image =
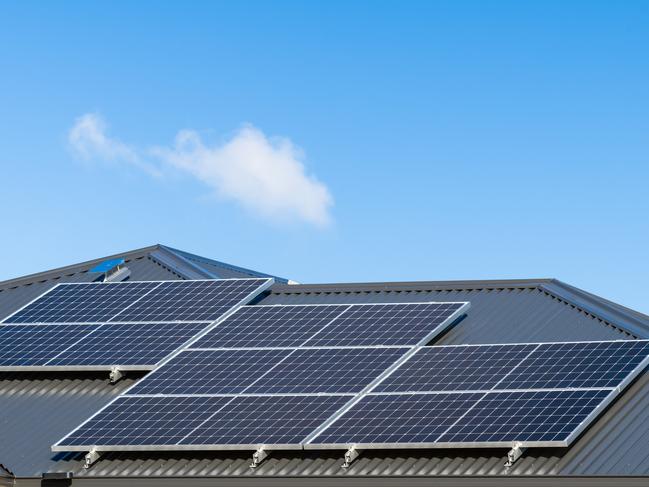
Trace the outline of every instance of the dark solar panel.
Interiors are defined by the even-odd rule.
[[[180,444],[188,445],[297,445],[311,432],[347,402],[351,399],[347,396],[310,395],[312,396],[239,396],[190,433]]]
[[[98,323],[107,321],[126,307],[131,305],[147,293],[161,284],[157,282],[133,282],[129,283],[102,283],[62,284],[57,286],[41,297],[6,319],[4,323]]]
[[[60,325],[56,326],[44,325],[0,325],[0,366],[41,366],[97,328],[93,325]]]
[[[232,398],[226,397],[120,397],[110,405],[63,439],[57,444],[65,446],[120,445],[126,446],[149,445],[172,445],[181,440],[194,429],[223,407]]]
[[[476,404],[484,394],[476,393],[466,394],[434,394],[370,395],[363,397],[359,402],[316,437],[311,444],[338,444],[342,445],[363,444],[432,443]]]
[[[449,325],[448,320],[467,303],[406,303],[404,304],[387,304],[353,305],[331,324],[313,337],[305,342],[303,346],[373,346],[380,345],[413,346],[431,338],[437,332],[442,331],[445,326]]]
[[[479,393],[368,395],[338,419],[314,440],[312,444],[410,444],[529,442],[565,442],[573,431],[582,423],[612,391],[606,390],[587,390],[555,391]]]
[[[616,387],[649,355],[649,341],[629,341],[613,342],[595,342],[542,344],[525,360],[502,381],[498,389],[568,388],[595,388]]]
[[[217,319],[260,289],[261,286],[269,282],[269,279],[234,279],[230,280],[186,281],[168,281],[162,283],[133,306],[129,307],[118,313],[109,321],[123,322],[144,321],[213,321]]]
[[[222,348],[245,347],[295,347],[299,346],[345,311],[350,306],[342,305],[308,306],[244,306],[195,343],[191,348]]]
[[[133,388],[129,390],[128,394],[229,394],[242,392],[268,370],[290,354],[290,350],[187,350],[182,352],[140,382]]]
[[[583,390],[561,391],[554,390],[538,392],[511,392],[489,393],[473,408],[436,441],[441,442],[460,443],[483,442],[564,442],[612,391],[606,390]]]
[[[210,323],[157,323],[153,324],[133,323],[123,324],[111,323],[100,326],[95,332],[81,340],[46,365],[71,366],[126,366],[130,365],[147,366],[153,366],[179,348],[208,325]],[[53,329],[59,326],[50,325]]]
[[[307,393],[355,393],[359,392],[377,378],[406,353],[411,349],[405,348],[381,348],[379,349],[306,349],[296,350],[247,389],[245,393],[276,394]]]
[[[465,391],[490,389],[504,379],[537,345],[495,345],[493,346],[461,346],[425,347],[419,350],[393,373],[379,384],[374,392],[408,392],[431,391]]]

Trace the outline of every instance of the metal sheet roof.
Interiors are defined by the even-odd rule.
[[[0,460],[19,476],[38,476],[42,472],[72,471],[76,478],[121,477],[181,477],[204,476],[257,478],[387,476],[416,477],[428,476],[535,475],[649,475],[649,374],[645,374],[568,449],[530,449],[508,472],[504,466],[506,452],[501,450],[364,451],[348,471],[341,468],[342,452],[275,452],[256,469],[250,469],[250,452],[150,452],[105,454],[90,470],[83,470],[81,454],[53,454],[48,450],[52,440],[74,427],[117,393],[126,382],[111,387],[105,379],[72,377],[40,379],[5,374],[0,381],[0,411],[11,410],[11,425],[2,427],[4,443],[0,448]],[[467,316],[438,341],[445,344],[608,339],[626,339],[646,335],[649,323],[642,315],[552,280],[311,285],[276,285],[262,303],[385,302],[470,300],[473,306]]]

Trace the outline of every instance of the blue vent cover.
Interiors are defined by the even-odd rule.
[[[122,258],[118,258],[116,259],[112,259],[104,261],[99,264],[93,268],[88,271],[91,273],[105,273],[111,270],[119,265],[124,264],[125,260]]]

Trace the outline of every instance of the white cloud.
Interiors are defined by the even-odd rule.
[[[103,119],[97,114],[89,113],[77,118],[68,135],[68,141],[73,151],[84,160],[101,160],[113,162],[127,162],[142,169],[155,176],[160,176],[160,171],[150,164],[143,161],[134,149],[114,138],[110,138],[107,134],[107,126]]]
[[[253,213],[274,221],[300,220],[319,226],[325,226],[331,222],[330,209],[334,201],[328,188],[314,177],[306,173],[303,152],[287,138],[268,138],[261,131],[250,125],[244,126],[233,137],[221,144],[207,145],[195,131],[187,130],[179,131],[172,147],[155,147],[142,152],[106,135],[106,123],[98,116],[92,114],[87,114],[77,119],[69,134],[70,145],[79,156],[87,160],[97,159],[128,162],[154,175],[163,174],[171,167],[186,173],[210,187],[220,197],[235,201]],[[158,162],[154,165],[149,162],[150,157]]]

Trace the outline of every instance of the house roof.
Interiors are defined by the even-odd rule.
[[[241,478],[256,480],[302,478],[386,478],[397,475],[401,480],[432,476],[518,476],[649,475],[649,374],[644,374],[568,449],[531,449],[507,471],[504,466],[506,451],[482,449],[364,451],[348,470],[341,468],[342,452],[274,452],[256,469],[249,468],[251,452],[107,452],[90,470],[83,469],[83,455],[76,453],[52,453],[48,447],[139,377],[132,375],[112,387],[102,375],[87,373],[46,375],[6,373],[0,376],[0,426],[4,440],[0,445],[0,462],[19,477],[38,477],[44,472],[73,472],[76,479],[152,477],[182,478],[186,484],[188,477]],[[445,301],[469,300],[472,305],[467,317],[438,340],[439,344],[480,343],[513,343],[517,342],[649,338],[649,317],[553,279],[496,281],[432,281],[426,282],[299,285],[276,284],[259,304]],[[139,261],[143,268],[137,279],[160,278],[159,273],[167,273],[172,278],[182,278],[182,263],[158,262],[152,247],[136,251],[127,266]],[[58,278],[84,277],[84,271]],[[6,284],[0,282],[0,306]],[[29,286],[28,279],[23,279],[21,286]],[[47,279],[56,281],[55,272]],[[155,245],[155,250],[169,248]]]

